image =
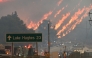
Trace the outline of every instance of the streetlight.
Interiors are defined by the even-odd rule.
[[[50,24],[49,26],[50,21],[49,19],[48,26],[48,52],[50,55],[50,35],[49,37],[50,33],[49,30],[50,26]]]
[[[51,46],[50,37],[50,30],[51,26],[50,28],[51,23],[50,25],[50,20],[48,20],[48,52],[49,58],[50,58],[50,44]],[[52,28],[53,28],[53,27],[52,26]],[[55,41],[54,40],[54,42],[55,42]]]
[[[92,23],[91,25],[92,21],[90,14],[92,14],[92,13],[89,12],[89,16],[90,18],[89,23],[92,27]]]

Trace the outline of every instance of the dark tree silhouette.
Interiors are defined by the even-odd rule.
[[[26,26],[22,20],[20,20],[20,18],[18,16],[16,10],[14,14],[12,12],[12,15],[2,16],[0,20],[0,43],[5,43],[5,38],[6,40],[5,35],[8,33],[34,33],[35,31],[31,29],[28,30],[26,27]]]

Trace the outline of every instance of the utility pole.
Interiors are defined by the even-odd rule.
[[[66,45],[65,47],[65,53],[66,51]]]
[[[50,54],[50,34],[49,29],[50,31],[49,27],[50,29],[50,24],[49,26],[50,22],[49,20],[48,25],[48,50],[49,56]],[[50,58],[50,56],[49,57]]]

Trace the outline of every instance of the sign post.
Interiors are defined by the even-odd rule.
[[[12,43],[12,48],[11,46],[12,50],[12,58],[13,58],[13,51],[14,53],[13,48],[13,41]]]

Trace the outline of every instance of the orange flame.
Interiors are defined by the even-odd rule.
[[[79,4],[83,1],[81,0],[80,0],[78,4],[78,5],[75,6],[77,7],[81,5]]]
[[[81,0],[80,0],[78,4],[77,3],[76,7],[73,8],[73,12],[75,9],[76,8],[81,5],[79,4],[83,1]]]
[[[64,6],[61,10],[57,11],[57,13],[53,16],[55,17],[59,14],[60,14],[61,11],[64,10]]]
[[[87,8],[85,8],[85,12],[86,11],[82,16],[81,18],[76,20],[76,23],[72,25],[70,29],[68,29],[68,30],[65,34],[63,33],[62,37],[67,35],[67,34],[71,32],[71,30],[74,30],[78,23],[79,24],[82,22],[83,18],[87,17],[88,16],[88,12],[92,9],[92,5],[91,5]]]
[[[3,0],[0,0],[0,2],[3,2]]]
[[[11,0],[0,0],[0,4],[2,2],[6,2]]]
[[[55,27],[56,25],[55,30],[57,30],[63,22],[70,14],[70,12],[68,12],[65,16],[64,14],[61,20],[59,20],[59,22],[55,25]]]
[[[60,36],[58,36],[58,38],[63,38]]]
[[[48,15],[49,17],[52,13],[52,11],[49,11],[51,12],[44,14],[46,15],[43,15],[42,19],[38,22],[36,23],[31,21],[29,25],[27,25],[27,27],[28,29],[33,28],[35,31],[43,21],[44,20],[48,18]]]
[[[40,21],[36,23],[31,21],[29,25],[27,25],[28,30],[29,29],[31,28],[35,30],[36,30],[43,21],[44,20],[48,18],[48,16],[50,16],[51,15],[53,11],[49,11],[51,12],[45,14]],[[60,0],[58,3],[58,7],[60,4],[63,0]],[[66,7],[68,6],[67,4]],[[63,9],[63,8],[62,7],[62,9]],[[55,9],[54,8],[54,10],[55,10]]]
[[[60,0],[58,3],[58,7],[62,2],[63,0]]]
[[[31,28],[35,30],[36,29],[38,25],[35,23],[31,21],[29,25],[26,27],[30,29]]]
[[[81,23],[83,19],[84,18],[88,16],[88,12],[92,9],[92,6],[90,6],[90,7],[85,9],[86,13],[85,11],[85,14],[78,20],[77,21],[72,27],[72,30],[75,29],[76,25]]]
[[[63,35],[64,36],[65,36],[64,32]]]
[[[0,2],[6,2],[8,0],[0,0]]]
[[[42,24],[43,20],[44,20],[48,18],[48,16],[50,16],[51,15],[53,11],[49,11],[49,13],[46,13],[39,22],[41,22]]]
[[[78,9],[77,13],[76,11],[75,13],[71,18],[69,22],[64,26],[63,26],[62,30],[60,30],[57,34],[57,35],[61,35],[59,34],[64,31],[69,25],[77,19],[79,15],[80,15],[84,12],[85,8],[85,6],[82,10]]]

